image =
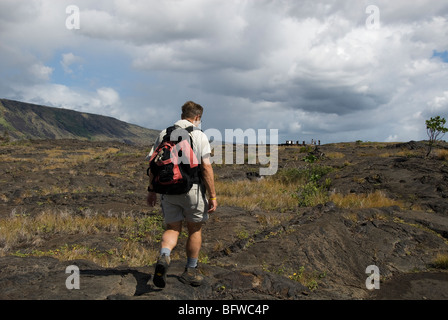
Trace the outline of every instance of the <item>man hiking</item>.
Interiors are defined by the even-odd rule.
[[[166,285],[166,276],[170,263],[170,253],[175,247],[182,229],[183,221],[187,222],[188,236],[186,248],[187,261],[184,272],[180,278],[181,282],[194,286],[202,285],[203,277],[198,271],[198,258],[202,243],[202,226],[208,219],[210,214],[216,210],[217,204],[213,170],[210,160],[211,147],[207,137],[198,127],[200,125],[203,112],[203,107],[189,100],[183,105],[181,119],[174,124],[173,129],[167,128],[160,133],[149,156],[153,159],[161,156],[153,153],[163,154],[162,145],[169,146],[169,133],[174,129],[184,129],[185,135],[191,137],[191,146],[199,167],[195,175],[199,176],[192,179],[193,183],[189,191],[181,194],[170,194],[170,187],[165,186],[161,196],[161,203],[166,229],[163,233],[160,254],[156,265],[153,280],[155,286],[163,289]],[[155,184],[158,180],[153,165],[148,172],[150,179],[147,201],[148,205],[152,207],[156,204]],[[177,135],[173,138],[177,139]]]

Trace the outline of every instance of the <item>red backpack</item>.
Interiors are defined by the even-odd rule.
[[[156,148],[149,161],[149,166],[147,173],[151,172],[153,177],[151,190],[149,186],[147,191],[163,194],[184,194],[188,192],[194,183],[200,183],[200,172],[198,160],[193,150],[193,144],[191,136],[191,131],[200,129],[192,126],[184,129],[177,126],[172,126],[167,129],[162,141]]]

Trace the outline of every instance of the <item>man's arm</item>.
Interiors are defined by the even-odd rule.
[[[215,211],[218,205],[217,202],[216,198],[216,194],[214,182],[214,174],[212,166],[210,160],[211,159],[207,156],[202,158],[201,169],[203,181],[205,185],[209,198],[209,208],[208,212],[211,213]]]

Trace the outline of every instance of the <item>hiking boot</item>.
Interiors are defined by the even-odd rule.
[[[185,268],[184,272],[179,279],[182,283],[187,284],[188,284],[195,287],[199,286],[203,283],[204,279],[204,278],[199,272],[198,268],[196,267],[194,268]]]
[[[162,254],[159,258],[156,265],[153,280],[154,285],[160,288],[164,288],[166,285],[166,274],[168,270],[170,262],[170,257],[165,255],[166,254]]]

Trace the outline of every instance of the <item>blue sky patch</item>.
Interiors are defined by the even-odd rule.
[[[443,51],[439,51],[435,50],[434,49],[432,58],[436,57],[440,58],[446,63],[448,63],[448,50]]]

